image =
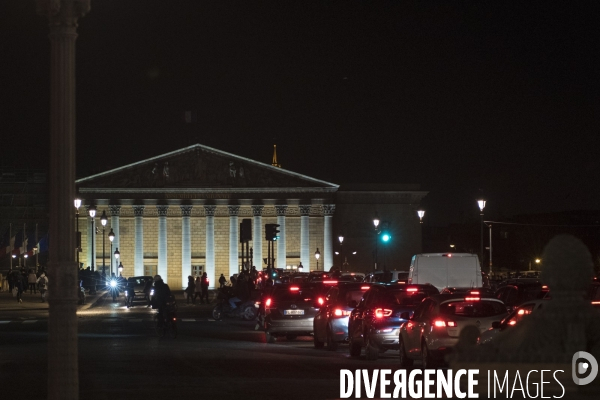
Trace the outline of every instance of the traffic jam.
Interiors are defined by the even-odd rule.
[[[491,344],[500,332],[508,331],[525,318],[543,307],[552,297],[551,290],[537,278],[511,278],[490,282],[479,270],[477,254],[433,253],[414,256],[409,271],[376,271],[372,273],[333,270],[329,272],[315,271],[309,273],[266,270],[259,272],[258,286],[260,295],[254,302],[256,326],[255,330],[264,331],[265,342],[269,344],[311,339],[315,348],[330,351],[347,351],[350,357],[363,357],[367,360],[376,360],[386,352],[393,357],[397,357],[401,366],[410,367],[415,361],[425,368],[447,367],[445,358],[457,343],[461,330],[468,326],[476,326],[480,333],[478,345]],[[594,307],[600,309],[600,282],[595,278],[590,284],[586,297]],[[250,320],[250,312],[239,311],[243,319]]]

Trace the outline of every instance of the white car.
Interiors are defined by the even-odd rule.
[[[453,294],[435,295],[427,298],[416,308],[412,317],[401,326],[399,333],[399,342],[400,362],[403,367],[411,366],[414,360],[422,360],[423,368],[431,368],[443,363],[444,355],[451,351],[452,347],[457,344],[460,332],[465,326],[474,325],[482,332],[490,328],[493,322],[501,320],[508,314],[503,302],[495,298],[482,297],[477,290],[466,294],[459,295]],[[407,314],[400,317],[406,319]]]
[[[499,332],[501,332],[515,325],[524,317],[542,308],[546,304],[548,300],[532,300],[521,305],[505,318],[500,321],[496,321],[492,323],[492,327],[481,334],[477,344],[488,344],[492,342]]]

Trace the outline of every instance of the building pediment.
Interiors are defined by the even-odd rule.
[[[338,185],[316,179],[205,146],[197,144],[185,148],[84,178],[75,181],[80,188],[137,190],[150,189],[166,190],[189,189],[234,190],[238,189],[242,191],[263,188],[312,188],[337,190]]]

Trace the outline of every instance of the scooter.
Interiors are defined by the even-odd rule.
[[[212,311],[212,315],[213,319],[218,320],[222,319],[224,316],[227,317],[240,318],[249,321],[254,320],[257,315],[257,309],[255,306],[255,301],[251,300],[247,300],[241,303],[237,308],[233,309],[231,307],[228,300],[233,297],[231,293],[223,288],[218,290],[217,303]]]

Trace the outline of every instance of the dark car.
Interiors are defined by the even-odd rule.
[[[351,312],[361,300],[366,291],[370,289],[371,283],[340,282],[329,289],[324,299],[324,303],[315,317],[313,325],[314,327],[314,346],[321,349],[327,342],[327,349],[331,351],[335,351],[340,343],[348,342],[348,320]]]
[[[126,298],[131,302],[138,300],[146,300],[146,293],[144,293],[144,289],[148,281],[153,281],[153,276],[138,276],[136,277],[131,277],[127,279],[127,285],[125,289],[124,287]],[[134,299],[130,299],[132,295]]]
[[[548,291],[548,287],[543,285],[539,279],[523,278],[525,279],[510,279],[502,282],[494,295],[494,297],[504,302],[509,312],[512,312],[517,307],[526,301],[539,299],[543,299]]]
[[[265,337],[267,343],[274,343],[277,336],[286,336],[288,340],[292,340],[299,336],[310,336],[313,332],[313,320],[319,309],[318,297],[315,293],[315,289],[309,285],[303,284],[280,284],[273,287],[271,294],[264,299],[264,311],[265,315],[264,319]]]
[[[410,315],[423,299],[440,292],[432,285],[427,284],[421,285],[389,284],[372,284],[371,288],[366,292],[358,306],[351,312],[348,323],[348,330],[350,345],[350,356],[359,357],[364,346],[368,360],[374,360],[378,358],[378,354],[389,349],[398,349],[399,328],[408,318],[400,318],[403,313]]]

